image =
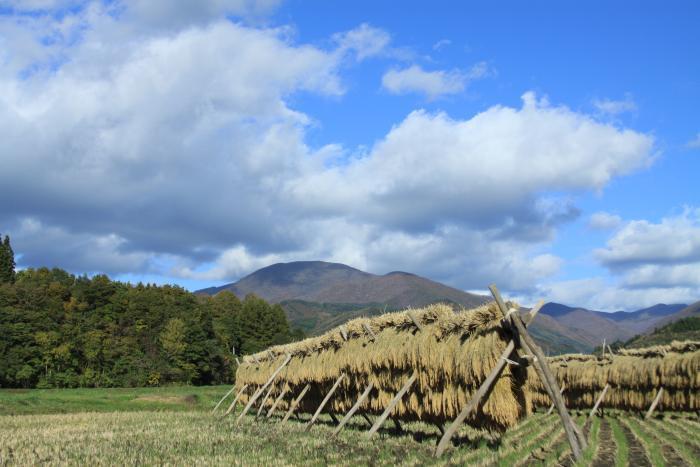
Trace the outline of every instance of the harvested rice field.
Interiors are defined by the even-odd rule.
[[[459,435],[459,445],[451,448],[440,461],[433,458],[432,453],[439,434],[435,427],[416,422],[403,424],[400,432],[390,421],[376,438],[366,439],[368,424],[362,417],[356,416],[336,440],[329,438],[335,423],[325,417],[307,432],[304,428],[307,417],[282,424],[278,418],[254,420],[254,416],[246,416],[239,425],[235,423],[235,417],[214,417],[205,410],[187,411],[156,411],[0,416],[0,465],[72,464],[97,465],[169,464],[174,465],[384,465],[572,465],[565,437],[557,416],[535,413],[508,430],[498,439],[466,427]],[[603,418],[594,417],[584,428],[591,443],[581,465],[603,466],[650,465],[700,466],[700,420],[696,414],[666,413],[647,421],[627,412],[608,411]],[[574,418],[580,425],[586,420],[582,412]]]

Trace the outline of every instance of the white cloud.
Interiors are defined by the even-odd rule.
[[[584,307],[588,309],[604,311],[617,311],[621,310],[632,311],[662,303],[670,304],[679,303],[693,303],[700,298],[697,287],[686,287],[682,286],[665,287],[629,288],[608,281],[602,278],[586,278],[574,280],[555,282],[542,287],[540,291],[528,298],[538,299],[544,296],[549,301]]]
[[[203,270],[196,270],[189,266],[180,265],[173,268],[170,272],[173,276],[190,279],[207,280],[213,281],[230,278],[238,278],[263,267],[280,262],[287,261],[289,258],[284,255],[270,254],[254,255],[243,245],[237,245],[223,251],[216,260],[215,264],[210,268]]]
[[[453,120],[443,113],[413,112],[391,130],[367,155],[346,166],[308,173],[302,178],[288,181],[288,191],[297,204],[310,212],[340,215],[409,230],[429,230],[443,223],[466,223],[473,226],[506,225],[511,223],[521,229],[529,224],[541,224],[549,209],[562,210],[556,203],[539,203],[537,194],[546,190],[570,191],[602,189],[613,177],[626,174],[650,163],[653,140],[648,136],[601,123],[563,107],[552,107],[529,93],[523,95],[523,106],[519,109],[495,106],[467,120]]]
[[[153,272],[162,259],[177,266],[159,273],[211,279],[233,279],[271,261],[298,259],[322,259],[340,261],[376,272],[405,269],[465,288],[483,287],[493,280],[512,290],[527,290],[556,273],[563,260],[545,252],[558,224],[579,215],[572,194],[603,189],[610,180],[649,164],[655,142],[650,136],[598,122],[594,118],[525,94],[521,108],[494,106],[467,119],[454,119],[443,113],[411,112],[371,148],[341,163],[328,163],[355,150],[333,144],[319,148],[308,147],[306,134],[311,118],[291,105],[290,97],[302,92],[339,97],[345,90],[339,73],[351,51],[358,60],[382,53],[388,43],[382,32],[365,25],[331,40],[338,46],[330,51],[292,41],[287,28],[253,27],[207,17],[181,27],[178,19],[168,19],[168,28],[147,27],[137,20],[94,5],[58,22],[45,16],[24,24],[12,23],[11,44],[26,44],[0,72],[0,138],[5,149],[0,177],[0,198],[14,201],[0,204],[0,230],[11,233],[27,265],[60,264],[82,273],[103,264],[108,272]],[[490,72],[487,66],[480,64],[459,76],[464,83]],[[21,226],[27,217],[52,234],[43,238]],[[36,41],[47,26],[59,38],[46,47]],[[45,64],[27,77],[18,77],[19,72],[38,63]],[[554,198],[541,193],[565,193]],[[70,248],[55,248],[64,241]]]
[[[589,227],[596,230],[612,230],[618,228],[622,224],[622,220],[620,216],[612,214],[605,212],[596,212],[590,216],[588,224]]]
[[[686,209],[682,215],[662,219],[658,224],[643,220],[628,221],[607,243],[606,247],[595,251],[595,257],[605,265],[612,268],[622,268],[648,264],[683,264],[700,262],[700,209]]]
[[[700,299],[700,209],[686,208],[682,214],[665,218],[656,223],[645,220],[635,220],[620,223],[608,241],[606,248],[595,250],[594,255],[612,273],[609,278],[595,277],[566,281],[552,282],[541,285],[539,292],[549,300],[595,309],[610,311],[622,309],[633,310],[661,303],[692,303]]]
[[[619,115],[623,113],[633,112],[637,110],[637,106],[630,94],[626,94],[624,99],[620,100],[602,99],[594,99],[593,102],[594,107],[601,113],[613,116]]]
[[[343,54],[353,52],[357,61],[361,61],[368,58],[388,53],[391,36],[383,30],[364,23],[357,27],[349,31],[333,34],[333,40],[338,44],[338,53]]]
[[[382,76],[382,86],[391,93],[396,94],[419,93],[424,94],[431,99],[446,95],[462,93],[469,82],[487,76],[491,72],[486,62],[480,62],[466,72],[458,70],[444,71],[445,70],[426,71],[416,64],[406,68],[389,70]]]
[[[686,143],[686,147],[691,149],[695,149],[700,148],[700,132],[696,134],[695,138]]]

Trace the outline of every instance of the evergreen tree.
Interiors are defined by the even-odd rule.
[[[13,283],[15,279],[15,270],[16,264],[14,258],[14,253],[11,247],[9,236],[6,235],[0,246],[0,283]]]

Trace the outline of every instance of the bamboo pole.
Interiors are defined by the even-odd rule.
[[[299,403],[306,393],[310,388],[310,384],[307,384],[296,399],[291,403],[289,408],[287,412],[282,420],[282,422],[286,422],[295,410]]]
[[[315,422],[321,412],[323,408],[329,400],[340,384],[345,376],[346,374],[342,373],[337,379],[332,387],[320,404],[313,416],[306,426],[304,431],[308,431]]]
[[[537,358],[533,360],[534,367],[539,377],[545,387],[549,386],[548,392],[555,403],[561,419],[574,456],[576,460],[580,460],[582,455],[582,449],[586,449],[587,443],[584,436],[575,426],[571,417],[566,408],[557,383],[547,364],[546,358],[542,351],[528,333],[518,311],[512,312],[508,311],[500,295],[500,293],[495,285],[488,286],[499,308],[504,315],[508,315],[517,330],[518,338],[520,345],[527,353]]]
[[[234,399],[224,414],[223,417],[227,416],[230,413],[234,410],[235,406],[243,393],[247,388],[249,384],[245,384],[239,391]]]
[[[256,419],[260,416],[265,405],[275,385],[272,383],[269,387],[267,392],[262,400],[255,417]]]
[[[515,342],[511,340],[497,361],[496,365],[492,370],[468,403],[462,410],[458,416],[445,430],[436,449],[435,456],[439,458],[448,446],[453,436],[469,415],[479,407],[482,399],[487,398],[494,384],[507,364],[506,359],[511,356],[515,350]],[[544,304],[544,301],[540,301],[536,307],[534,307],[526,317],[528,324],[531,323]]]
[[[379,429],[391,412],[395,407],[408,390],[414,383],[419,375],[415,370],[412,375],[394,397],[379,418],[375,422],[369,431],[366,436],[369,438]]]
[[[271,417],[278,405],[281,401],[286,393],[287,393],[289,389],[289,385],[283,384],[283,388],[281,392],[266,415],[266,418],[271,418]]]
[[[411,311],[408,311],[407,313],[409,317],[415,326],[418,330],[418,331],[422,331],[423,330],[423,326],[420,324]]]
[[[546,415],[550,415],[554,409],[555,407],[555,405],[553,401],[552,403],[546,414]],[[563,394],[563,391],[564,393],[566,386],[564,382],[560,390],[560,394]]]
[[[226,398],[235,390],[235,385],[233,385],[231,389],[226,393],[216,405],[211,412],[212,416]]]
[[[376,340],[376,336],[374,332],[373,332],[371,328],[367,323],[362,323],[363,327],[367,333],[370,337],[371,340],[374,341]]]
[[[291,359],[291,355],[287,354],[287,355],[284,361],[273,373],[268,380],[250,399],[242,412],[238,417],[237,422],[239,422],[253,405],[260,396],[265,389],[269,386],[284,367],[288,364]]]
[[[660,387],[650,407],[645,416],[645,420],[650,418],[652,415],[657,405],[660,401],[663,393],[663,387]]]
[[[374,386],[374,383],[370,381],[370,382],[365,390],[360,396],[356,402],[353,406],[343,418],[332,434],[331,436],[334,437],[339,433],[365,400]]]
[[[594,414],[603,400],[610,386],[611,385],[607,384],[606,385],[597,400],[594,406],[589,414],[588,418],[591,418]]]

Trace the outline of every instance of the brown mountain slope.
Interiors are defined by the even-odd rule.
[[[381,276],[364,272],[342,264],[316,261],[275,264],[259,270],[232,284],[203,290],[198,292],[212,295],[222,290],[229,290],[241,297],[249,293],[254,293],[271,302],[280,302],[292,300],[321,303],[366,304],[380,304],[392,309],[404,308],[408,306],[422,306],[440,301],[453,303],[467,307],[473,307],[486,302],[489,298],[472,294],[408,273],[394,272]]]

